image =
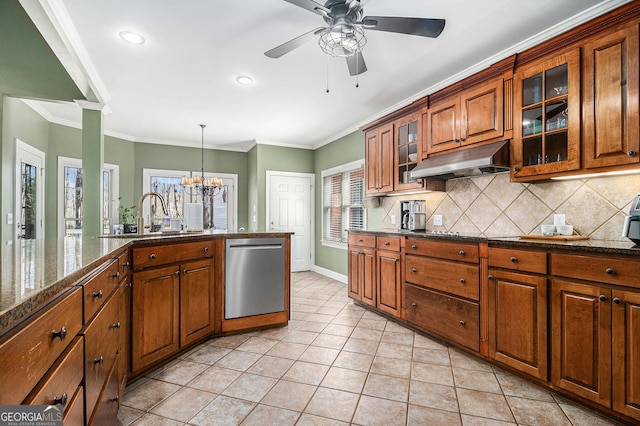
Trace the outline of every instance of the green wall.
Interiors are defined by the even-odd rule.
[[[258,145],[256,148],[256,184],[257,198],[257,231],[266,231],[266,225],[265,221],[266,215],[266,171],[282,171],[302,173],[314,173],[314,151],[305,149],[291,148],[281,147],[269,145]]]
[[[322,171],[334,167],[354,161],[364,159],[365,153],[365,144],[364,133],[360,131],[356,131],[316,150],[314,158],[315,188],[316,186],[315,197],[315,264],[320,267],[342,274],[346,276],[348,273],[348,259],[346,250],[323,246],[322,241]]]

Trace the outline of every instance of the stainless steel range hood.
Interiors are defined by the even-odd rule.
[[[460,149],[453,152],[441,155],[430,157],[424,160],[413,169],[410,173],[412,179],[423,178],[442,180],[492,173],[504,172],[509,170],[509,140],[466,149]]]

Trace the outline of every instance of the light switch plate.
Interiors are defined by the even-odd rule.
[[[11,213],[7,213],[6,216],[6,224],[8,225],[12,225],[13,223],[13,214]]]
[[[443,219],[442,215],[434,215],[433,218],[433,222],[434,226],[442,226],[443,224]]]
[[[565,214],[554,214],[554,225],[556,226],[561,225],[565,225]]]

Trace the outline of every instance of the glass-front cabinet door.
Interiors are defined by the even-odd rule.
[[[394,140],[395,154],[394,168],[395,170],[395,190],[420,189],[422,184],[411,178],[410,173],[417,165],[421,160],[420,156],[422,152],[421,139],[421,114],[417,112],[400,119],[395,123],[395,142]]]
[[[529,178],[579,169],[580,163],[580,63],[579,49],[524,68],[514,76],[515,88],[514,138],[513,151],[513,176],[516,181],[520,178]]]

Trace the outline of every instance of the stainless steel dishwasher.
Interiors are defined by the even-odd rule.
[[[285,271],[285,243],[284,238],[245,238],[243,239],[227,239],[226,244],[225,279],[225,319],[230,319],[262,314],[284,311]]]

